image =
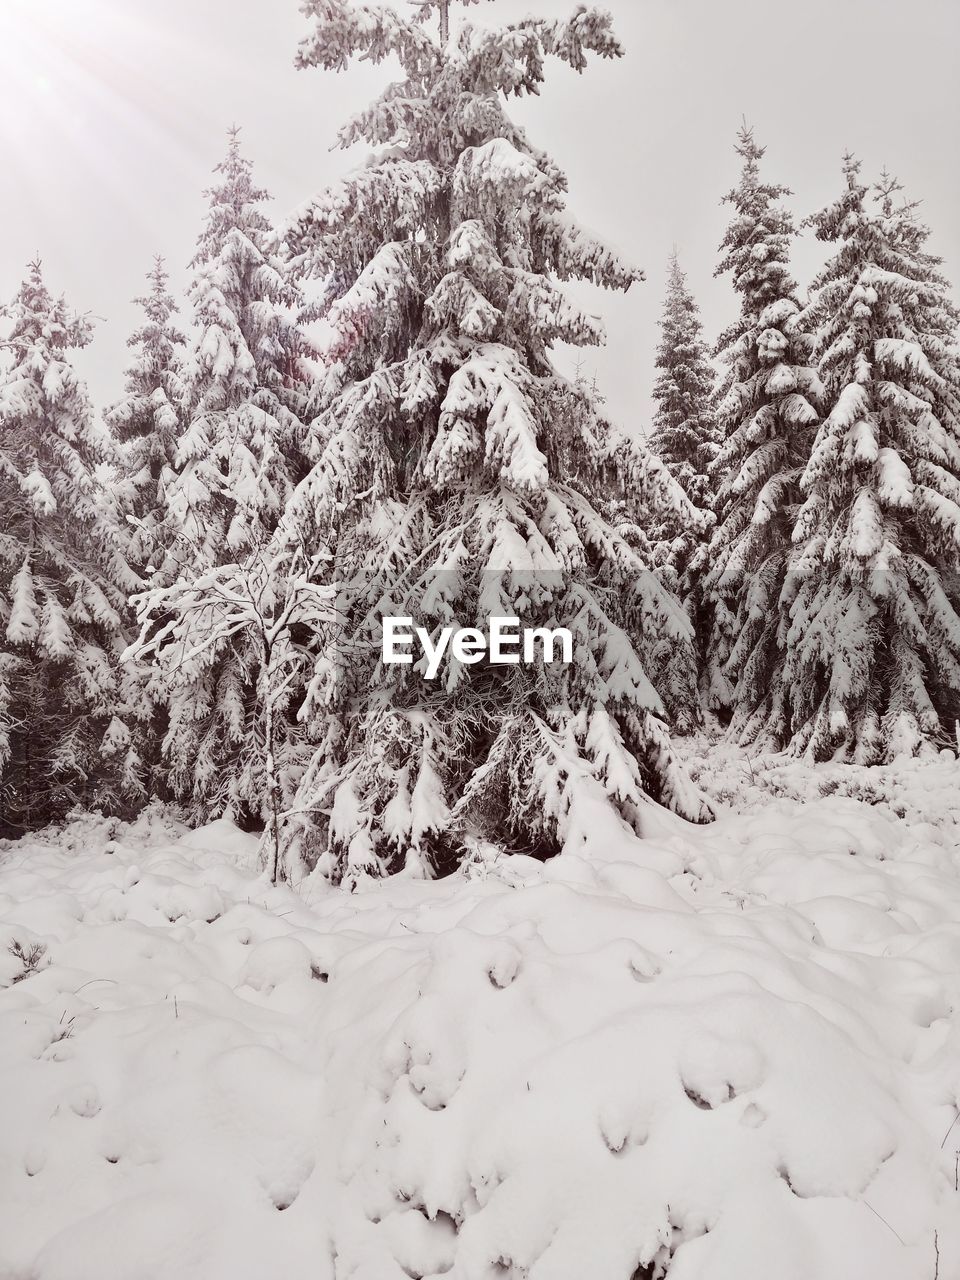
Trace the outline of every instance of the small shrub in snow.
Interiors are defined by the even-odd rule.
[[[40,970],[47,953],[46,945],[38,941],[25,943],[18,939],[13,939],[8,946],[8,952],[19,962],[22,968],[12,979],[13,984],[19,982]]]

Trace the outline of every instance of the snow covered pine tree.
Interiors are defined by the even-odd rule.
[[[385,5],[354,6],[346,0],[307,0],[314,31],[302,42],[298,64],[340,71],[351,57],[398,60],[404,75],[341,132],[339,141],[381,147],[340,187],[311,203],[288,231],[290,249],[305,272],[324,282],[330,360],[311,433],[315,464],[288,513],[292,536],[337,547],[344,643],[322,657],[303,712],[327,737],[300,792],[329,875],[350,878],[400,865],[426,875],[491,842],[546,854],[576,843],[605,814],[640,830],[652,796],[694,820],[710,814],[674,757],[657,694],[640,657],[647,645],[691,646],[690,627],[682,609],[590,500],[601,475],[616,465],[654,501],[680,506],[694,524],[699,517],[663,466],[611,430],[590,394],[555,371],[548,352],[555,341],[589,345],[602,341],[601,324],[568,302],[556,282],[577,278],[623,290],[640,276],[573,223],[564,212],[565,177],[504,113],[504,98],[538,92],[548,55],[581,72],[589,55],[621,56],[607,15],[581,6],[569,22],[529,18],[498,30],[465,23],[449,34],[448,0],[426,0],[412,19]],[[416,617],[431,634],[448,623],[486,631],[491,615],[518,617],[524,626],[566,626],[575,636],[575,661],[549,677],[545,668],[444,663],[436,681],[424,680],[422,668],[379,663],[379,626],[388,615]],[[423,23],[440,17],[440,43]]]
[[[897,202],[898,184],[884,177],[872,202],[858,176],[860,164],[848,155],[843,166],[847,187],[840,199],[811,218],[818,238],[840,248],[815,282],[810,317],[816,328],[820,372],[827,389],[829,412],[820,427],[801,484],[805,498],[793,536],[796,544],[786,678],[791,688],[793,749],[818,759],[835,758],[871,763],[920,753],[953,738],[960,702],[960,618],[957,574],[960,563],[960,373],[956,336],[958,316],[935,258],[925,249],[928,231],[917,219],[914,205]]]
[[[656,363],[659,374],[653,391],[657,406],[649,443],[695,505],[706,512],[712,511],[713,495],[708,470],[717,452],[717,429],[713,404],[715,377],[703,338],[699,312],[675,250],[670,259],[667,290]],[[702,603],[702,585],[708,526],[694,527],[671,516],[650,531],[656,562],[680,595],[694,627],[698,654],[704,649],[706,624]],[[703,721],[698,695],[699,662],[685,681],[670,673],[677,695],[689,683],[691,695],[679,698],[674,716],[680,729],[691,732]]]
[[[0,653],[0,829],[11,832],[58,818],[77,803],[117,810],[141,795],[140,762],[132,729],[145,710],[135,667],[122,669],[118,659],[126,642],[127,598],[140,584],[126,560],[118,510],[97,468],[118,461],[114,441],[94,416],[87,393],[70,362],[70,352],[90,342],[92,326],[47,292],[39,262],[34,263],[5,316],[10,326],[0,377],[0,606],[4,635]]]
[[[789,273],[789,248],[795,232],[791,216],[781,203],[789,189],[761,181],[759,165],[764,153],[745,124],[735,147],[744,162],[739,185],[725,198],[736,210],[723,240],[717,274],[728,273],[741,300],[741,316],[720,338],[717,350],[728,369],[718,393],[718,418],[722,444],[713,465],[717,523],[706,552],[703,590],[709,623],[704,682],[705,710],[722,718],[733,715],[732,732],[742,741],[782,742],[788,721],[788,690],[783,673],[789,601],[781,600],[791,549],[791,534],[799,503],[799,478],[810,448],[822,387],[811,362],[811,343],[803,331],[795,284]]]
[[[708,468],[716,453],[716,430],[713,406],[714,377],[702,331],[698,309],[675,250],[670,259],[667,288],[656,360],[658,375],[653,393],[657,406],[649,441],[650,447],[664,462],[695,505],[703,509],[710,508],[710,484]]]
[[[185,337],[172,321],[177,308],[167,286],[168,277],[163,258],[158,255],[147,278],[151,287],[147,294],[134,300],[144,311],[144,321],[127,342],[136,354],[126,373],[125,395],[106,412],[106,420],[121,447],[122,468],[128,485],[123,501],[132,527],[131,562],[142,572],[148,565],[159,565],[174,534],[164,529],[165,509],[159,493],[163,471],[174,466],[184,397],[180,365],[185,349]]]
[[[227,581],[243,594],[247,584],[263,581],[262,564],[273,562],[272,537],[289,494],[306,469],[300,453],[305,375],[298,366],[306,346],[290,315],[300,296],[289,272],[272,251],[274,231],[260,206],[269,197],[253,183],[251,162],[241,155],[237,129],[232,129],[226,158],[215,168],[222,181],[207,193],[211,205],[192,266],[195,273],[189,288],[198,335],[183,366],[185,428],[177,444],[174,465],[162,475],[163,519],[176,534],[138,603],[143,642],[129,652],[154,659],[154,695],[167,703],[169,725],[164,744],[171,787],[198,820],[230,810],[240,818],[259,815],[266,798],[261,707],[258,702],[264,648],[259,627],[242,628],[229,643],[209,643],[194,654],[199,635],[218,635]],[[260,601],[265,618],[273,606]]]

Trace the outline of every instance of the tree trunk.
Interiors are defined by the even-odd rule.
[[[265,756],[267,801],[270,815],[269,826],[272,845],[271,858],[271,880],[274,885],[278,883],[280,872],[281,851],[280,844],[280,819],[279,786],[276,769],[275,748],[275,727],[272,661],[272,651],[268,646],[266,651],[265,728]]]

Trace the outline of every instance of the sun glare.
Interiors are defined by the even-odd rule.
[[[4,82],[0,89],[3,99],[9,103],[13,89],[44,94],[52,87],[57,51],[56,26],[70,7],[61,0],[0,0],[0,65]]]
[[[98,102],[111,91],[128,23],[124,19],[123,5],[114,0],[0,0],[0,139],[7,144],[28,144],[47,133],[52,120],[66,133],[72,132],[97,109]]]
[[[49,243],[64,225],[63,193],[77,190],[78,179],[85,190],[112,190],[122,200],[122,149],[135,121],[139,123],[142,92],[142,49],[149,35],[140,15],[142,11],[128,0],[0,0],[0,153],[7,178],[19,192],[22,217],[30,210],[40,242]],[[72,176],[58,187],[57,177],[68,173]]]
[[[71,7],[65,0],[0,0],[0,152],[7,170],[15,176],[21,186],[30,184],[41,172],[44,164],[49,162],[49,137],[57,132],[65,133],[80,107],[76,90],[79,71],[71,52],[74,37]]]

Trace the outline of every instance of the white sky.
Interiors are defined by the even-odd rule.
[[[594,63],[582,78],[554,63],[541,98],[511,106],[536,143],[551,151],[570,177],[572,212],[647,270],[647,280],[624,298],[587,291],[608,323],[609,347],[586,355],[586,369],[596,371],[613,416],[633,430],[646,426],[667,255],[676,241],[712,339],[736,313],[730,286],[711,277],[727,215],[718,200],[737,180],[733,138],[744,114],[768,149],[766,175],[794,187],[794,212],[804,216],[840,191],[840,155],[847,146],[859,154],[871,179],[885,163],[919,199],[950,278],[960,282],[960,6],[957,0],[814,0],[791,5],[761,0],[605,0],[628,52],[620,63]],[[223,150],[225,128],[236,120],[261,180],[276,196],[276,213],[293,208],[357,162],[360,155],[330,150],[337,126],[392,76],[386,68],[362,67],[341,75],[292,69],[296,42],[307,27],[294,0],[0,0],[0,295],[13,294],[28,259],[40,252],[51,287],[104,320],[83,363],[98,403],[119,392],[127,335],[138,317],[130,304],[156,251],[167,256],[177,288],[182,286],[204,208],[200,193]],[[534,11],[556,17],[573,11],[574,0],[500,0],[469,11],[482,21]],[[795,273],[805,287],[823,249],[807,236],[795,256]]]

